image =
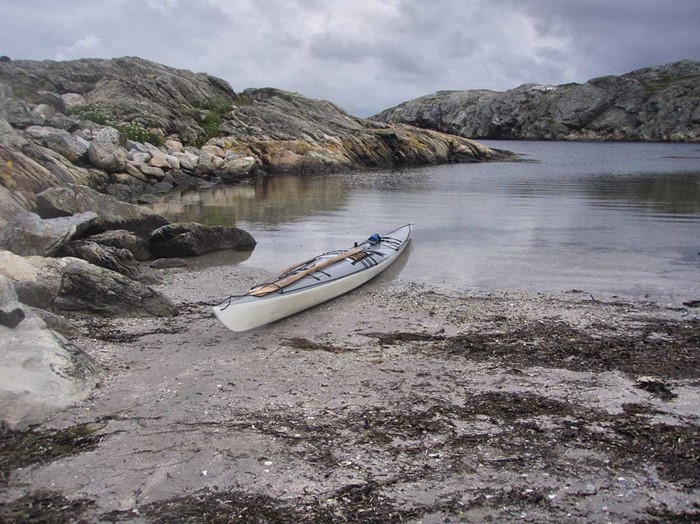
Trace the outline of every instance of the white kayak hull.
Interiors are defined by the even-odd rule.
[[[410,240],[412,224],[408,224],[382,237],[382,241],[372,245],[366,241],[359,245],[360,251],[364,246],[371,255],[359,255],[366,257],[366,261],[353,261],[352,257],[344,258],[325,267],[316,272],[312,270],[325,258],[333,257],[334,261],[343,256],[336,253],[325,254],[306,264],[298,266],[296,273],[308,274],[296,282],[276,291],[260,296],[248,294],[238,298],[226,300],[212,309],[216,317],[226,328],[237,332],[249,330],[292,315],[337,297],[354,289],[372,279],[385,270],[400,256]],[[295,271],[284,275],[288,280],[290,275],[294,277]],[[353,247],[352,251],[359,250]]]

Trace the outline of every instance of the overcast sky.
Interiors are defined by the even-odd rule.
[[[0,54],[16,59],[48,59],[63,60],[92,57],[138,56],[171,66],[214,75],[226,79],[237,92],[249,87],[274,87],[332,101],[357,116],[367,116],[409,99],[446,89],[508,89],[529,82],[554,84],[585,81],[593,77],[614,74],[686,58],[700,60],[700,0],[0,0]]]

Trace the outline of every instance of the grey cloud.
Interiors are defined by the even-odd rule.
[[[695,0],[658,1],[646,0],[584,0],[570,1],[528,0],[443,0],[434,3],[421,0],[204,0],[120,0],[106,1],[0,0],[4,29],[0,34],[0,53],[15,58],[46,59],[94,56],[106,57],[135,55],[176,67],[205,72],[227,79],[236,90],[265,85],[295,91],[311,97],[329,99],[355,114],[368,115],[413,97],[444,89],[508,89],[527,82],[558,83],[577,81],[686,58],[700,59],[700,3]]]

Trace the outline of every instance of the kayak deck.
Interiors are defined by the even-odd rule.
[[[215,315],[226,327],[234,331],[243,331],[275,321],[336,297],[353,289],[373,278],[392,264],[404,249],[410,240],[412,232],[412,224],[408,224],[381,236],[376,234],[349,249],[328,252],[283,271],[274,281],[256,286],[247,294],[237,297],[231,297],[213,308]]]

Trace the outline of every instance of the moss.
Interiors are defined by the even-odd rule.
[[[12,160],[5,160],[0,157],[0,185],[1,185],[8,189],[13,189],[16,187],[16,183],[13,177],[14,165]]]

